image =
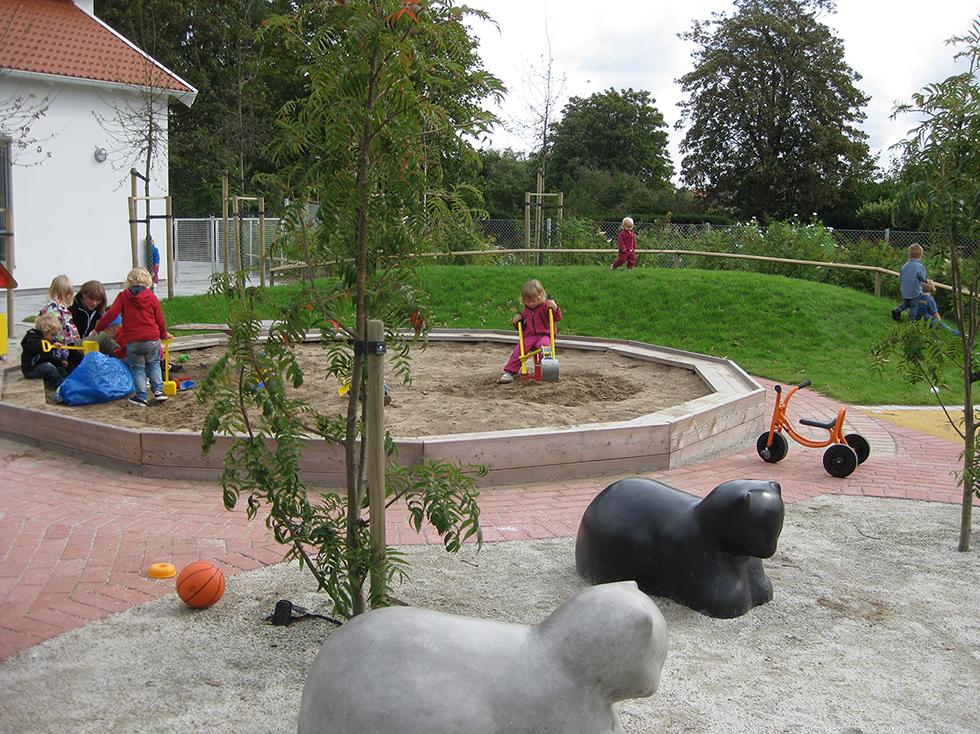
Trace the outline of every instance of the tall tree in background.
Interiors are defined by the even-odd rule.
[[[176,210],[183,216],[201,216],[220,212],[221,176],[227,170],[237,193],[253,193],[251,181],[255,174],[272,170],[265,149],[274,128],[275,115],[284,102],[298,95],[302,86],[293,73],[298,61],[280,45],[267,46],[258,41],[255,34],[268,17],[286,11],[294,4],[286,0],[96,0],[96,12],[99,17],[200,91],[193,108],[172,107],[170,118],[170,182]]]
[[[673,190],[669,183],[672,168],[667,149],[668,138],[664,118],[647,90],[608,90],[584,98],[572,97],[564,108],[561,120],[554,125],[551,161],[554,180],[570,198],[573,207],[586,200],[602,207],[637,206],[645,196],[649,201],[655,192]],[[649,202],[642,207],[649,211]]]
[[[857,126],[866,117],[862,110],[869,98],[855,86],[861,77],[844,62],[843,42],[817,18],[822,11],[834,12],[834,0],[736,0],[734,14],[716,13],[711,20],[695,22],[691,31],[680,35],[697,46],[693,53],[694,69],[678,80],[689,97],[681,106],[683,111],[678,127],[690,125],[681,145],[683,177],[688,184],[701,191],[714,203],[735,207],[745,217],[756,216],[764,223],[770,219],[829,212],[874,171],[865,135]]]

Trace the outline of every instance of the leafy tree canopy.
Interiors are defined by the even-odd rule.
[[[762,221],[812,213],[823,215],[854,196],[860,182],[869,178],[873,170],[865,134],[857,127],[865,117],[862,108],[870,99],[855,86],[861,77],[844,62],[843,42],[819,19],[820,12],[834,10],[833,0],[736,0],[734,14],[715,13],[710,20],[697,22],[680,37],[694,42],[693,69],[678,80],[689,97],[682,105],[681,125],[690,124],[682,144],[682,176],[689,185],[704,192],[710,201],[735,207],[744,217],[755,216]]]
[[[667,150],[666,122],[648,91],[620,90],[611,89],[584,98],[572,97],[564,108],[561,120],[554,125],[551,154],[553,181],[567,190],[575,178],[577,170],[583,168],[635,176],[645,186],[661,186],[670,180],[672,169]]]

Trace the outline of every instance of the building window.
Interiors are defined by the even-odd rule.
[[[10,260],[10,248],[9,244],[13,234],[10,230],[12,220],[11,215],[11,142],[9,138],[0,137],[0,261],[8,270],[12,270],[12,264]]]

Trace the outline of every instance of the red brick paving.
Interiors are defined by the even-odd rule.
[[[130,607],[173,592],[173,580],[147,579],[144,571],[152,562],[169,561],[180,567],[200,558],[216,561],[228,575],[281,561],[284,550],[274,542],[260,517],[249,523],[243,510],[225,511],[217,483],[147,479],[84,463],[18,443],[0,439],[0,659],[63,632]],[[727,479],[760,478],[779,480],[787,503],[827,493],[959,502],[961,492],[954,478],[960,449],[957,444],[875,420],[873,416],[849,409],[849,430],[863,434],[872,445],[872,455],[849,479],[832,479],[822,468],[822,450],[807,449],[791,441],[787,457],[777,465],[763,464],[752,446],[734,455],[697,465],[647,474],[677,487],[702,495]],[[481,519],[485,541],[572,536],[576,533],[580,517],[594,495],[616,477],[484,490],[481,499]],[[391,544],[440,543],[431,529],[420,537],[408,526],[403,506],[389,509],[387,538]],[[791,403],[794,417],[832,418],[839,405],[810,391],[800,391]]]

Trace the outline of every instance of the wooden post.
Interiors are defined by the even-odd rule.
[[[168,194],[165,198],[166,214],[166,246],[167,268],[167,289],[168,299],[174,299],[174,274],[173,257],[174,253],[173,242],[173,227],[172,196]]]
[[[881,293],[881,274],[879,271],[875,271],[874,276],[874,294],[877,298]]]
[[[535,231],[535,249],[538,250],[537,255],[537,263],[540,267],[542,263],[542,255],[540,251],[541,243],[541,233],[543,225],[543,196],[544,176],[543,172],[540,168],[537,173],[536,194]]]
[[[259,249],[260,249],[259,260],[260,285],[265,287],[266,260],[265,239],[265,223],[264,200],[264,196],[258,196],[258,203]]]
[[[228,232],[228,192],[229,192],[227,171],[222,175],[222,208],[223,230],[224,276],[229,276],[229,255]]]
[[[236,196],[232,198],[232,214],[234,221],[234,242],[236,254],[236,259],[238,266],[235,271],[241,272],[245,269],[241,256],[241,233],[240,218],[239,197]],[[244,282],[239,282],[240,287],[244,285]]]
[[[558,246],[562,247],[562,232],[563,210],[563,192],[558,192],[558,212],[557,216],[558,230]]]
[[[675,269],[679,269],[681,266],[681,257],[679,253],[674,253],[673,266]]]
[[[524,238],[525,242],[524,246],[526,250],[530,249],[530,229],[531,225],[530,214],[530,204],[531,196],[530,192],[525,192],[525,236]]]
[[[4,213],[5,217],[5,224],[7,235],[7,266],[11,274],[15,272],[13,214],[12,209],[8,201],[7,206]],[[15,317],[14,308],[14,290],[7,287],[6,292],[7,337],[12,339],[15,335],[14,328],[14,321]]]
[[[138,252],[138,233],[136,220],[137,174],[135,168],[131,168],[131,193],[129,201],[129,210],[132,264],[132,268],[139,267]]]
[[[128,206],[130,225],[131,251],[132,268],[139,267],[137,238],[138,238],[136,215],[136,197],[131,195],[128,199]]]
[[[366,427],[367,453],[366,451],[371,547],[373,566],[378,572],[371,574],[371,598],[384,598],[386,537],[385,528],[385,465],[384,442],[384,352],[375,348],[367,350]],[[367,342],[373,345],[383,345],[384,335],[383,321],[370,319],[367,324]]]

